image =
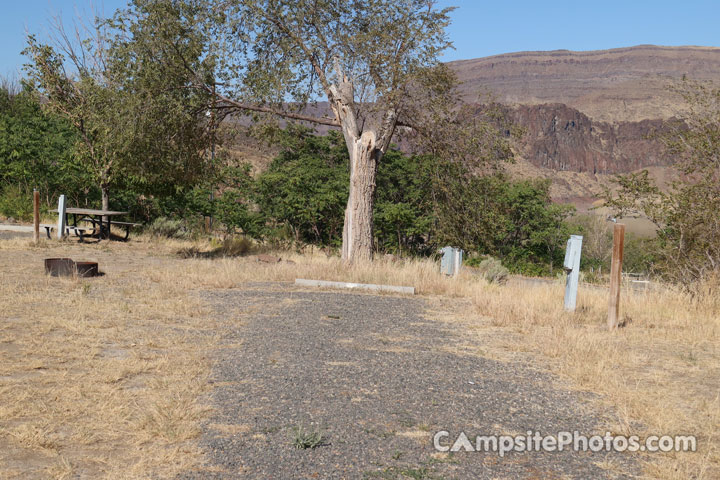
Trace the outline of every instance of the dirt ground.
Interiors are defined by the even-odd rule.
[[[577,453],[513,453],[502,458],[494,453],[440,453],[433,448],[432,435],[445,429],[450,435],[520,435],[530,430],[550,434],[573,429],[587,435],[643,430],[643,416],[613,397],[592,395],[596,366],[606,385],[613,371],[597,356],[614,342],[624,344],[609,359],[625,355],[632,367],[620,388],[661,395],[662,391],[632,380],[643,357],[635,358],[636,342],[647,354],[645,319],[635,315],[635,336],[609,337],[594,327],[599,300],[586,292],[574,317],[563,315],[548,298],[556,296],[555,286],[502,287],[482,285],[474,278],[448,279],[439,275],[431,262],[382,263],[351,271],[335,259],[286,254],[293,260],[264,265],[253,258],[179,258],[182,245],[140,238],[125,242],[87,243],[44,241],[34,247],[26,236],[0,239],[0,478],[398,478],[626,478],[647,473],[648,456]],[[289,280],[298,277],[416,286],[421,295],[412,297],[298,289]],[[93,279],[55,278],[45,275],[41,262],[50,256],[97,261],[104,275]],[[712,344],[696,346],[686,378],[696,386],[716,373],[702,366],[714,358]],[[700,417],[715,411],[711,393],[718,387],[708,383],[708,408],[689,411],[687,425],[705,422],[712,429],[717,417]],[[667,324],[655,315],[647,332],[661,333],[664,343],[685,324]],[[711,435],[702,438],[707,453],[691,458],[706,469],[715,462]],[[716,332],[711,319],[690,331],[713,342]],[[655,478],[689,478],[671,465]],[[661,388],[674,403],[675,393],[666,381]],[[676,432],[676,423],[666,423],[661,432]],[[654,402],[675,415],[659,396]],[[637,311],[650,301],[639,299]],[[566,332],[556,340],[551,332]]]

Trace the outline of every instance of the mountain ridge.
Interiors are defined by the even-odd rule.
[[[546,103],[563,103],[584,113],[592,119],[606,122],[633,121],[652,119],[667,119],[684,113],[682,99],[668,88],[684,78],[700,81],[720,81],[720,48],[708,46],[670,46],[641,45],[606,50],[584,51],[559,50],[515,52],[479,58],[449,62],[448,66],[455,71],[461,83],[460,90],[465,101],[475,102],[479,93],[488,92],[502,103],[513,105],[534,105]]]

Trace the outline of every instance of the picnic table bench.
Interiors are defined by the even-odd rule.
[[[65,226],[66,233],[69,237],[71,229],[73,230],[76,236],[80,237],[80,242],[84,241],[85,234],[89,229],[87,228],[69,225]],[[51,232],[57,228],[57,224],[40,224],[40,227],[45,228],[48,239],[51,239]]]
[[[66,228],[73,229],[78,236],[83,240],[86,232],[90,228],[85,228],[78,226],[78,221],[83,222],[88,222],[92,224],[93,235],[97,234],[99,239],[106,238],[110,239],[111,226],[114,224],[125,228],[125,241],[129,236],[129,232],[132,227],[140,226],[142,224],[130,222],[113,221],[112,217],[129,214],[127,212],[81,208],[65,208]],[[68,220],[69,215],[72,215],[72,225]],[[57,213],[57,209],[51,211]],[[49,234],[47,227],[46,230]]]
[[[138,227],[143,224],[131,222],[112,221],[112,225],[117,226],[123,227],[125,229],[125,233],[124,240],[128,240],[130,229],[134,227]],[[97,220],[91,217],[86,217],[79,220],[80,221],[90,222],[93,226],[93,230],[97,229],[96,228],[96,222]]]

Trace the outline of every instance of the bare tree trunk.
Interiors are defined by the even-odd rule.
[[[352,81],[343,74],[338,63],[336,63],[337,76],[340,81],[339,85],[330,85],[328,95],[335,116],[342,129],[350,159],[350,180],[349,195],[344,219],[342,253],[342,259],[348,263],[372,260],[374,236],[373,231],[373,207],[376,184],[377,167],[390,142],[397,117],[395,110],[391,109],[386,112],[377,131],[370,129],[363,132],[359,124],[354,107],[354,87]]]
[[[103,184],[102,186],[101,184],[102,199],[101,208],[103,210],[109,210],[109,187],[107,184]]]
[[[109,185],[106,183],[101,183],[101,209],[106,211],[109,210]],[[102,216],[101,219],[102,222],[100,226],[100,238],[102,237],[103,225],[108,222],[108,216]],[[108,230],[108,238],[110,238],[110,233]]]
[[[373,252],[373,207],[376,184],[376,177],[377,163],[380,159],[382,153],[375,147],[375,134],[371,132],[364,132],[360,139],[356,140],[353,147],[350,151],[350,188],[344,223],[342,253],[342,259],[348,262],[354,262],[360,260],[371,260]]]

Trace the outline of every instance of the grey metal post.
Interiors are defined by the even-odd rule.
[[[566,288],[564,302],[565,310],[574,311],[576,307],[577,294],[579,279],[580,266],[582,243],[583,237],[578,235],[572,235],[568,241],[566,251],[563,267],[567,273]]]
[[[453,248],[448,246],[447,246],[440,250],[443,255],[441,261],[441,273],[447,275],[452,275],[453,265]]]
[[[57,236],[58,240],[61,240],[65,234],[65,226],[66,199],[65,195],[60,195],[58,203],[58,215],[57,232]]]
[[[462,264],[463,254],[463,250],[459,249],[455,249],[454,268],[453,276],[457,276],[460,272],[460,271]]]
[[[448,246],[440,250],[443,255],[441,262],[441,272],[446,275],[451,276],[457,276],[460,270],[462,264],[463,252],[461,249]]]

